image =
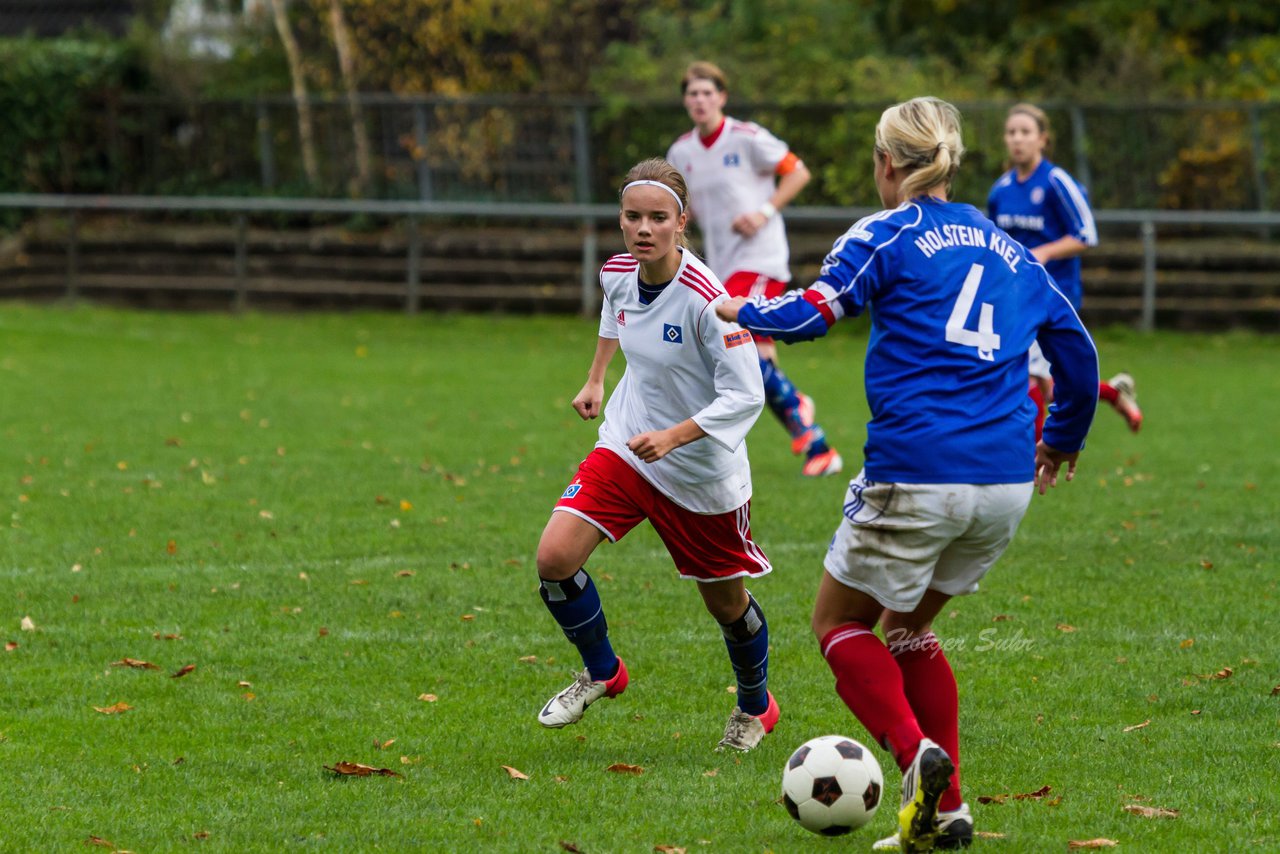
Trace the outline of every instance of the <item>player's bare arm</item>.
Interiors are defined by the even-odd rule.
[[[1079,451],[1068,453],[1060,451],[1040,441],[1037,445],[1036,450],[1034,482],[1036,487],[1041,495],[1045,494],[1048,488],[1057,486],[1059,471],[1064,462],[1067,466],[1066,480],[1070,481],[1074,479]]]
[[[1073,258],[1082,254],[1089,248],[1087,244],[1072,236],[1066,235],[1054,241],[1043,244],[1030,250],[1032,255],[1042,264],[1051,261]]]
[[[742,214],[735,218],[732,225],[734,231],[747,237],[751,237],[773,217],[795,198],[811,178],[811,174],[802,161],[797,160],[792,168],[780,178],[774,193],[767,204],[760,209]]]
[[[655,462],[665,456],[673,450],[705,437],[707,433],[691,418],[672,427],[662,430],[645,432],[632,437],[628,442],[628,447],[638,458],[647,463]]]
[[[587,381],[572,401],[572,406],[583,420],[590,420],[600,416],[604,393],[604,381],[608,366],[619,347],[619,339],[599,337],[597,341],[597,348],[589,372]]]
[[[723,320],[729,322],[737,322],[739,312],[742,306],[748,302],[748,298],[744,297],[734,297],[723,301],[716,305],[716,312],[718,317]]]

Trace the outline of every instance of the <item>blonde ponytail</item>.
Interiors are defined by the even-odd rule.
[[[964,152],[959,111],[951,104],[938,98],[926,96],[891,106],[884,111],[876,128],[876,148],[897,169],[908,173],[900,188],[901,198],[905,200],[927,193],[935,187],[944,186],[948,196],[952,182]]]

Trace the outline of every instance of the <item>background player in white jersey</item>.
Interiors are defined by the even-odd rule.
[[[842,700],[878,742],[891,751],[904,775],[898,833],[875,846],[910,851],[967,846],[973,835],[972,816],[960,792],[958,694],[955,678],[931,623],[951,597],[972,592],[1012,539],[1038,480],[1041,492],[1055,483],[1063,463],[1070,481],[1096,407],[1097,357],[1091,340],[1069,301],[1030,253],[973,207],[946,201],[962,152],[959,112],[936,98],[918,98],[885,110],[875,131],[875,180],[886,211],[862,219],[837,241],[812,287],[769,301],[731,300],[717,310],[746,328],[792,342],[821,336],[838,320],[874,307],[864,377],[871,412],[863,472],[849,484],[841,523],[828,549],[812,622]],[[1060,393],[1039,442],[1034,441],[1034,408],[1026,393],[1028,350],[1037,339],[1051,360]],[[873,632],[879,622],[889,645]]]
[[[688,194],[681,174],[663,159],[643,160],[629,172],[621,192],[620,223],[629,254],[610,257],[599,275],[604,296],[596,351],[585,384],[572,403],[583,420],[600,415],[606,369],[619,348],[626,355],[627,369],[609,399],[596,444],[557,504],[538,545],[537,564],[544,603],[581,654],[586,669],[542,708],[538,721],[553,729],[579,721],[591,702],[623,692],[629,679],[626,667],[613,651],[599,595],[583,564],[604,540],[617,541],[646,517],[663,540],[682,578],[695,580],[707,608],[720,625],[738,685],[736,701],[719,747],[750,750],[773,728],[780,712],[767,686],[768,632],[763,610],[745,587],[745,578],[766,575],[772,567],[750,533],[751,473],[744,439],[763,408],[764,393],[751,334],[717,317],[713,307],[728,298],[713,273],[683,246]]]
[[[1053,145],[1048,115],[1033,104],[1021,103],[1011,107],[1005,121],[1004,138],[1011,168],[995,182],[988,195],[988,216],[1031,251],[1033,256],[1042,263],[1078,312],[1082,305],[1081,255],[1099,241],[1087,191],[1065,170],[1047,159]],[[1099,396],[1119,413],[1133,432],[1139,431],[1144,416],[1136,402],[1136,386],[1130,374],[1120,373],[1099,385]],[[1032,347],[1030,392],[1038,407],[1037,438],[1042,427],[1045,408],[1052,400],[1052,382],[1049,366],[1038,347]]]
[[[776,296],[785,291],[790,280],[789,249],[782,217],[778,213],[810,181],[810,172],[788,146],[759,125],[724,116],[728,85],[723,72],[711,62],[695,62],[688,67],[682,80],[683,102],[696,127],[672,143],[666,158],[682,172],[688,183],[692,212],[699,225],[707,262],[731,296]],[[825,433],[815,420],[813,400],[798,390],[778,365],[776,346],[768,336],[755,336],[768,406],[791,436],[793,453],[807,456],[802,472],[809,477],[838,473],[843,465],[840,455],[826,443]]]

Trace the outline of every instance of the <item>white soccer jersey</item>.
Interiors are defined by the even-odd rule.
[[[722,129],[709,147],[703,144],[695,129],[676,139],[666,157],[685,176],[690,198],[690,209],[698,224],[703,238],[703,250],[711,269],[723,280],[740,271],[759,273],[780,281],[790,281],[789,252],[783,219],[780,215],[770,218],[750,239],[733,231],[731,225],[736,216],[757,210],[772,197],[775,189],[775,169],[790,151],[787,144],[756,124],[726,117]]]
[[[763,408],[764,393],[756,348],[749,332],[718,318],[713,307],[727,298],[720,281],[690,252],[686,251],[674,280],[648,305],[641,304],[638,291],[638,261],[629,254],[613,256],[603,266],[599,277],[604,295],[599,332],[601,338],[617,338],[627,362],[626,370],[607,403],[597,445],[614,452],[675,503],[696,513],[715,514],[732,511],[751,499],[752,485],[745,438]],[[639,433],[670,428],[692,417],[708,436],[676,449],[654,463],[643,463],[627,447],[628,440]]]

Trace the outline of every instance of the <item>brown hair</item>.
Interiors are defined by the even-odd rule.
[[[925,96],[894,105],[885,110],[876,126],[875,149],[897,169],[903,169],[909,173],[901,184],[900,192],[902,199],[910,199],[940,184],[945,184],[949,196],[952,180],[959,167],[964,148],[961,138],[961,123],[959,111],[951,104],[935,97]]]
[[[719,92],[727,92],[727,79],[723,71],[716,64],[706,61],[695,61],[688,66],[681,80],[681,95],[685,93],[689,84],[695,80],[702,79],[710,80]]]
[[[619,189],[620,203],[626,186],[636,181],[656,181],[671,189],[681,201],[676,215],[687,212],[689,206],[688,193],[686,182],[680,171],[665,159],[656,157],[644,160],[633,166],[626,175]],[[677,237],[678,246],[685,247],[689,246],[685,232],[678,232]]]
[[[1010,108],[1006,116],[1006,121],[1013,116],[1021,114],[1030,117],[1036,124],[1039,130],[1046,138],[1043,154],[1047,159],[1052,152],[1053,144],[1053,138],[1050,120],[1045,111],[1033,104],[1027,102],[1023,102],[1014,105]]]

